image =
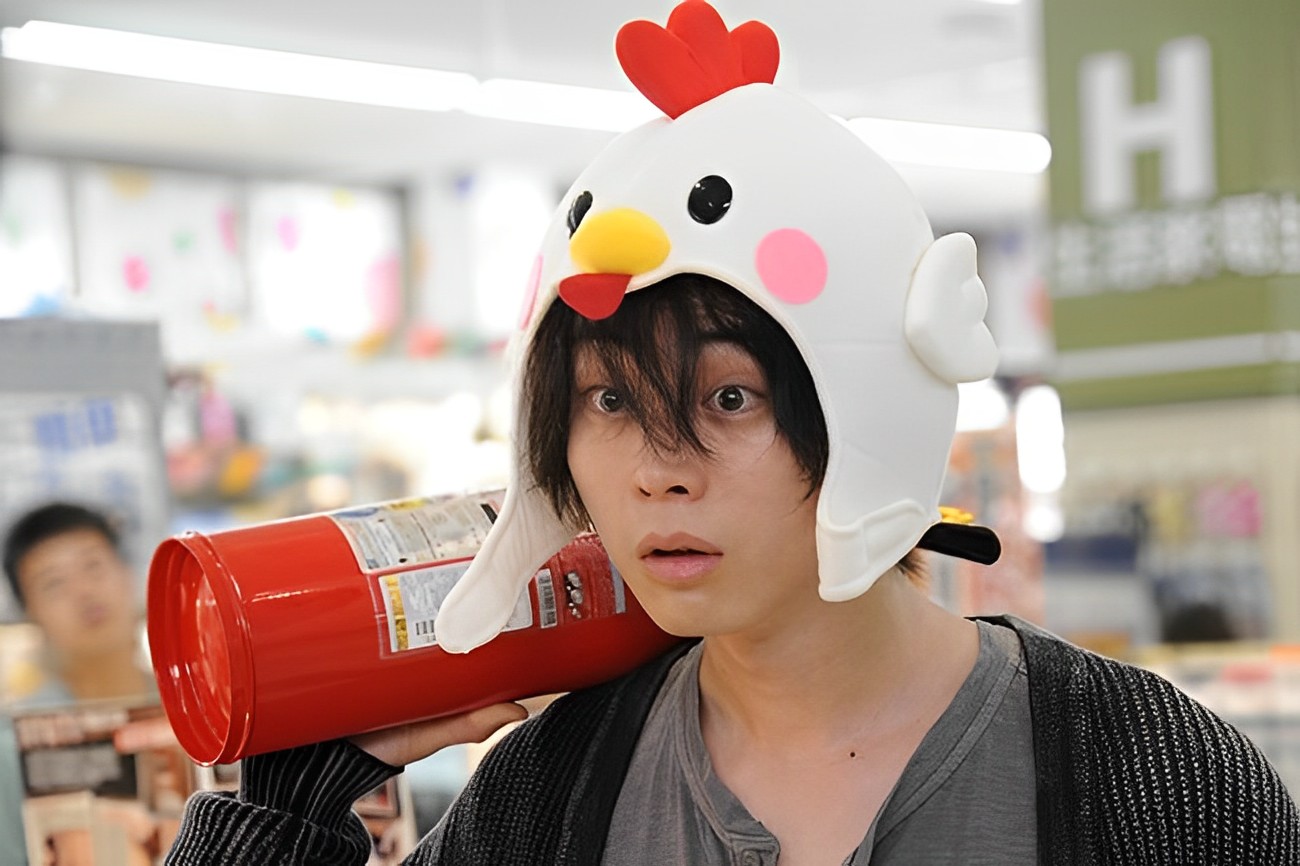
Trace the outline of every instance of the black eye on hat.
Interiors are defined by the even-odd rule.
[[[573,201],[569,210],[566,220],[570,236],[574,234],[592,205],[593,197],[590,191],[582,191]]]
[[[709,175],[697,181],[691,191],[688,200],[688,212],[695,221],[706,225],[718,222],[727,212],[732,202],[733,194],[732,188],[728,181],[721,176]]]

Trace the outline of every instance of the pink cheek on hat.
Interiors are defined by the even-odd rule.
[[[825,254],[819,244],[807,233],[793,228],[783,228],[771,232],[759,242],[755,256],[758,275],[768,290],[779,299],[789,304],[804,304],[817,298],[825,287],[828,270]]]
[[[528,281],[522,310],[522,314],[519,324],[519,329],[523,330],[527,327],[532,317],[537,298],[543,261],[543,257],[539,254],[534,261]]]

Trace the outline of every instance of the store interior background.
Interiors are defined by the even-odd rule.
[[[614,108],[561,125],[547,94],[484,97],[473,110],[400,107],[182,83],[17,59],[17,29],[34,20],[470,74],[480,83],[503,79],[629,91],[612,53],[612,34],[629,18],[665,19],[670,0],[487,0],[473,3],[250,0],[8,0],[0,9],[5,38],[0,89],[0,519],[53,492],[110,503],[126,519],[140,576],[158,539],[191,528],[205,531],[399,497],[503,485],[510,410],[503,359],[541,232],[575,174],[627,121]],[[1300,426],[1293,396],[1135,402],[1127,406],[1060,408],[1050,272],[1049,176],[1045,162],[970,168],[968,146],[927,157],[905,149],[893,161],[921,198],[936,231],[974,234],[1002,361],[995,379],[965,388],[946,499],[1000,530],[1007,553],[991,570],[934,559],[934,592],[967,615],[1012,611],[1091,648],[1154,666],[1253,734],[1290,781],[1300,784],[1300,629],[1292,538],[1300,511]],[[755,17],[771,23],[783,43],[779,82],[843,118],[879,118],[1046,134],[1040,3],[1035,0],[918,0],[866,3],[717,0],[729,25]],[[27,689],[35,637],[0,600],[0,694]],[[1220,613],[1217,629],[1194,622],[1188,610]]]

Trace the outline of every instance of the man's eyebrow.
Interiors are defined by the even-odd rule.
[[[56,564],[57,565],[49,565],[38,568],[28,574],[31,579],[38,580],[43,578],[52,574],[56,575],[60,572],[64,570],[64,566]]]
[[[105,552],[98,548],[96,544],[83,539],[68,539],[67,543],[66,552],[69,559],[75,557],[83,561],[89,558],[101,556]],[[64,561],[36,567],[33,571],[29,572],[32,577],[37,577],[46,573],[64,570],[68,567],[68,562]]]

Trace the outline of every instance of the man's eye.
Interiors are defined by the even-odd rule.
[[[729,386],[721,389],[714,395],[714,401],[717,407],[727,412],[736,412],[745,407],[747,401],[744,389],[737,386]]]
[[[597,395],[596,399],[599,407],[602,411],[609,413],[615,413],[624,408],[624,401],[622,395],[618,392],[612,389],[602,389]]]

